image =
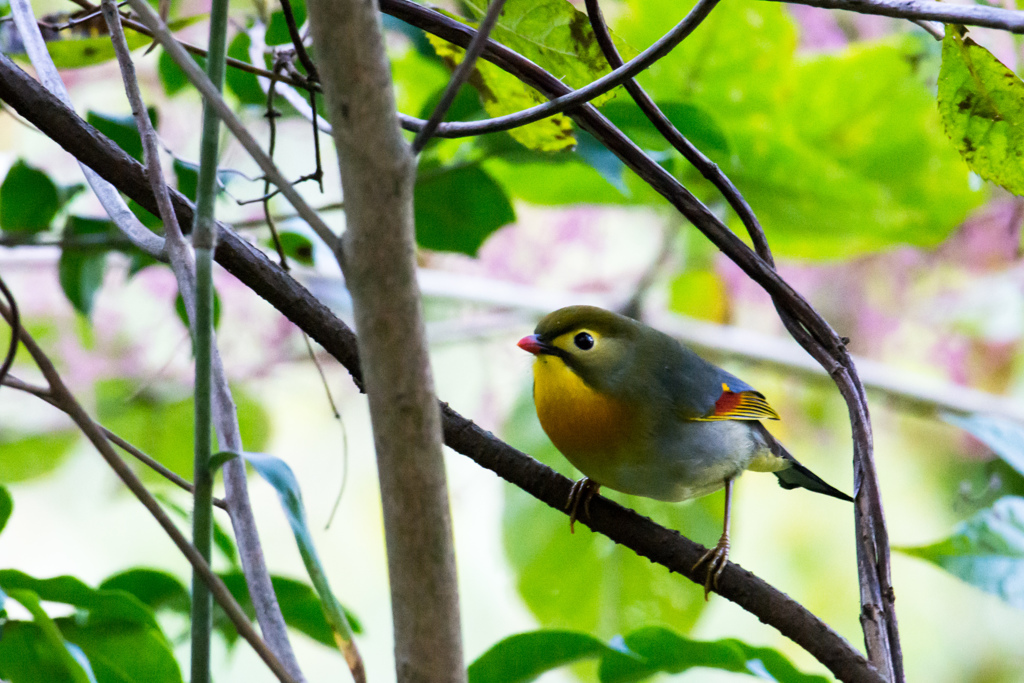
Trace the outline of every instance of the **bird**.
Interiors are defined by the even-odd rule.
[[[761,422],[780,419],[763,394],[730,373],[709,362],[671,336],[631,318],[598,307],[577,305],[559,309],[540,319],[533,334],[519,339],[518,346],[536,357],[533,366],[533,397],[540,424],[556,448],[585,476],[574,484],[565,507],[570,513],[570,532],[580,512],[589,517],[589,501],[602,487],[663,501],[678,502],[725,489],[723,532],[718,542],[692,568],[693,572],[706,563],[705,600],[727,564],[733,483],[743,471],[772,472],[783,489],[803,488],[852,503],[853,498],[831,486],[796,460]]]

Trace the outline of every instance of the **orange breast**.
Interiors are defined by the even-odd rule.
[[[587,474],[588,462],[596,463],[616,455],[633,434],[636,421],[636,412],[625,403],[598,393],[584,382],[557,357],[546,355],[537,358],[534,367],[534,397],[539,419],[543,428],[556,447],[580,470]]]

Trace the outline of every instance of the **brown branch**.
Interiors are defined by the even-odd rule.
[[[0,54],[0,97],[75,157],[94,168],[134,200],[153,212],[156,206],[141,165],[52,97],[5,56]],[[363,388],[355,334],[326,307],[264,255],[222,224],[216,254],[218,262],[312,337],[350,372],[357,386]],[[885,679],[844,639],[788,597],[731,563],[723,574],[719,592],[805,648],[843,681],[879,683]],[[567,495],[570,481],[508,445],[443,404],[442,415],[446,444],[559,510]],[[673,558],[698,558],[702,547],[608,501],[596,501],[590,527],[643,555],[674,569],[687,570],[685,560],[672,565]],[[171,196],[181,224],[191,224],[192,204],[176,191]]]

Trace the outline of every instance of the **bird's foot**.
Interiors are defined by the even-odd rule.
[[[723,533],[716,546],[705,553],[691,569],[695,572],[702,565],[707,563],[707,577],[704,585],[705,591],[705,599],[707,602],[712,586],[717,590],[719,577],[728,563],[728,557],[730,546],[730,540],[727,533]]]
[[[581,501],[583,514],[587,519],[590,516],[589,505],[592,498],[597,494],[601,487],[601,485],[586,477],[584,477],[574,483],[571,489],[565,509],[569,510],[570,518],[570,532],[574,534],[574,526]]]

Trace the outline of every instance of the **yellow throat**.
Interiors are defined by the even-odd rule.
[[[534,363],[534,400],[541,425],[559,451],[579,467],[577,460],[610,457],[632,436],[637,412],[625,403],[600,393],[589,386],[558,357],[551,355],[539,355]]]

